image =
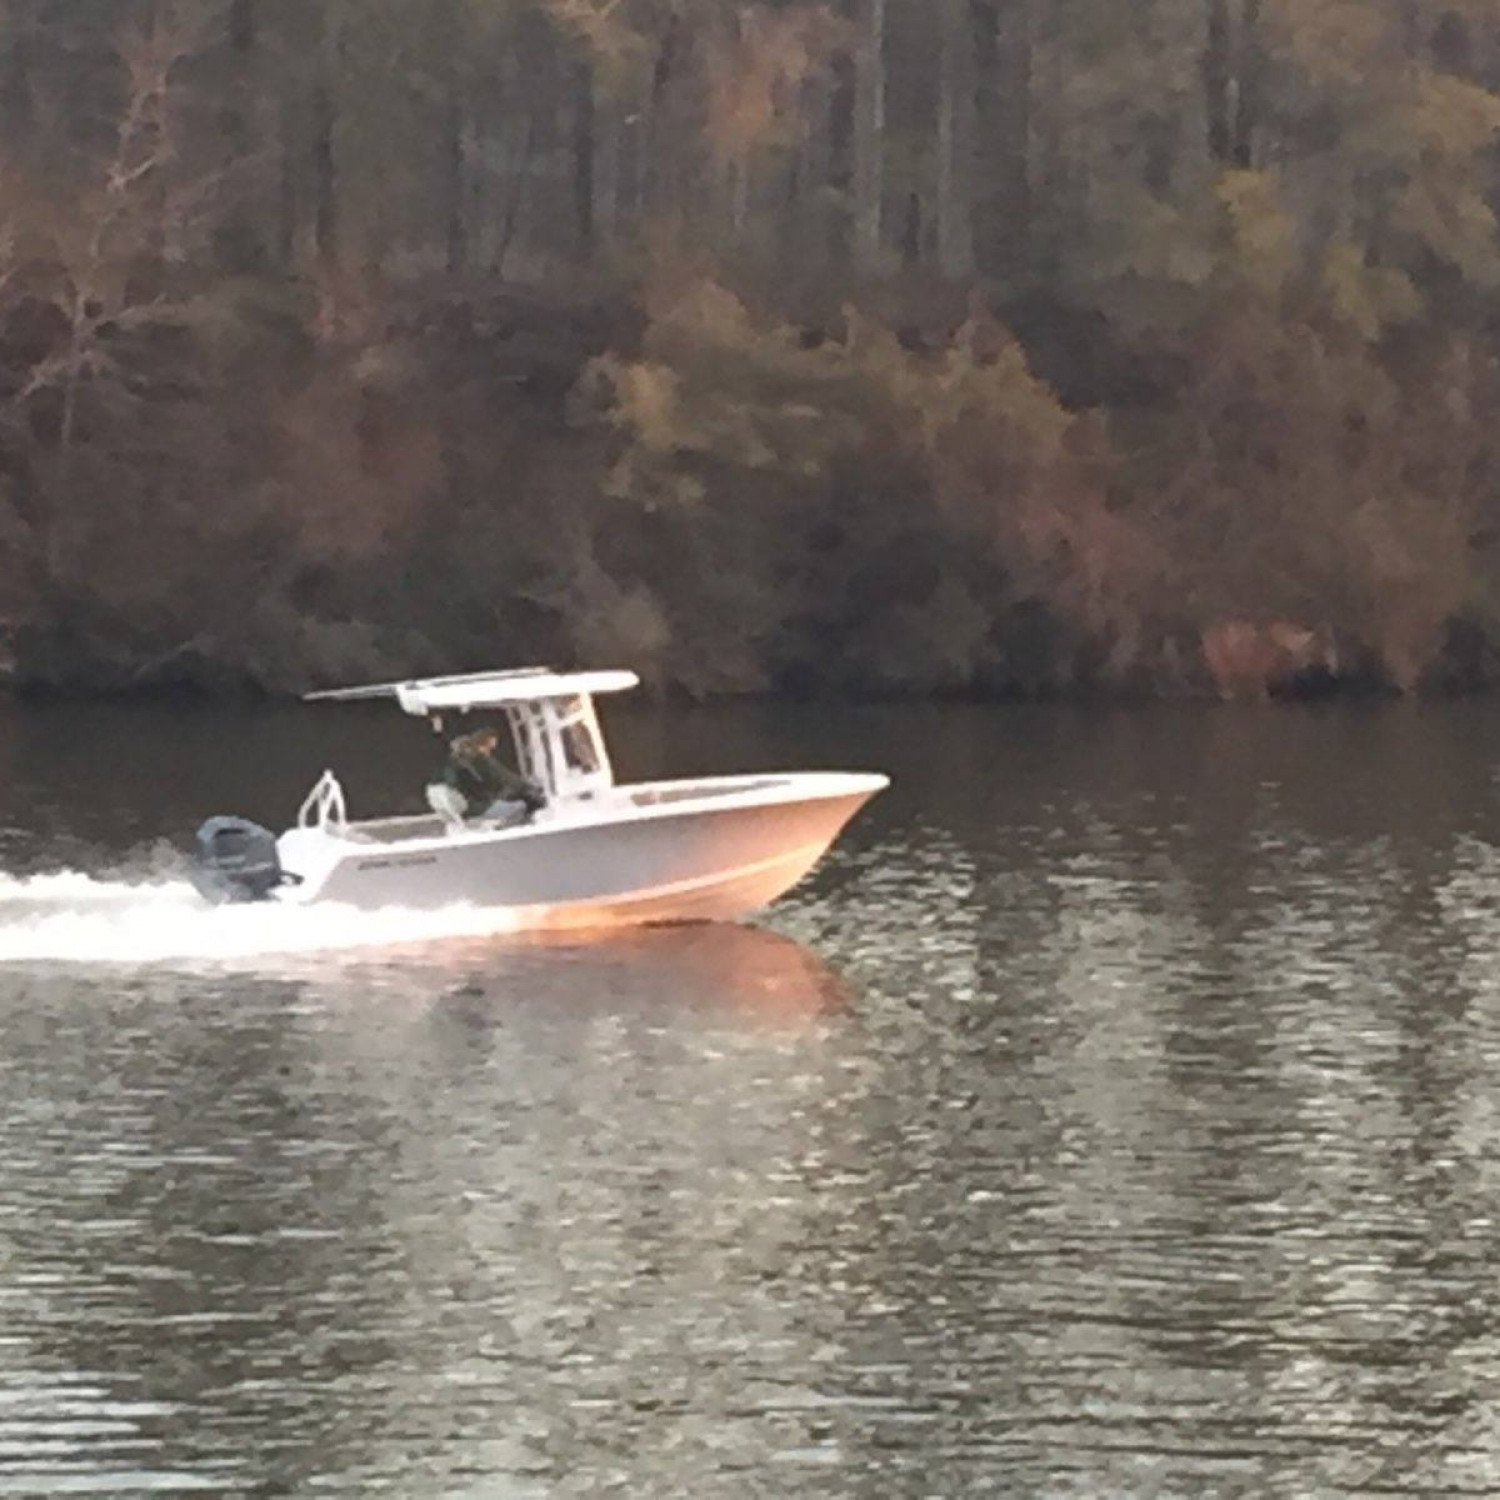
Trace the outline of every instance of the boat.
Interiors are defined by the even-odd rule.
[[[306,701],[330,703],[391,699],[407,714],[426,718],[439,733],[453,717],[487,713],[509,729],[517,770],[539,793],[529,809],[501,803],[471,815],[429,787],[429,813],[355,819],[333,770],[325,770],[301,804],[295,825],[278,835],[240,817],[211,817],[198,831],[191,873],[197,888],[212,902],[336,903],[358,908],[435,908],[457,903],[497,909],[508,928],[534,930],[739,919],[772,903],[809,874],[856,812],[890,783],[879,773],[808,771],[617,784],[593,699],[639,685],[633,671],[559,672],[540,667],[375,684],[310,693]]]

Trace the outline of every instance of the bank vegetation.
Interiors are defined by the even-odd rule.
[[[0,12],[0,667],[17,689],[269,688],[529,661],[637,665],[655,684],[684,691],[1157,695],[1465,691],[1500,679],[1500,23],[1488,0],[134,0],[6,0]]]

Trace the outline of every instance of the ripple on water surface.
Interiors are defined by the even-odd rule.
[[[1271,740],[1257,718],[1096,720],[1084,754],[1076,720],[952,714],[916,748],[872,719],[871,761],[897,771],[896,787],[768,929],[699,929],[563,943],[383,926],[315,935],[202,927],[172,880],[50,875],[0,887],[0,1493],[843,1495],[1485,1493],[1500,1487],[1500,1330],[1492,1274],[1500,1253],[1500,869],[1468,764],[1444,720],[1279,719]]]

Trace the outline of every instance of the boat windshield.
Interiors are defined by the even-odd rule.
[[[549,800],[574,796],[587,796],[608,789],[614,779],[590,696],[580,694],[513,705],[508,712],[521,770],[543,788]]]

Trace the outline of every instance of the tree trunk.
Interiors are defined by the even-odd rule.
[[[572,89],[574,107],[572,141],[573,174],[572,179],[574,215],[578,245],[585,259],[592,255],[595,243],[596,134],[597,130],[594,69],[585,63],[574,70]]]
[[[972,111],[973,100],[971,39],[967,21],[968,0],[941,0],[942,47],[937,129],[937,226],[939,266],[944,276],[955,279],[968,275],[973,269],[972,183]]]
[[[32,48],[30,11],[34,8],[34,0],[9,0],[3,13],[3,51],[0,55],[0,119],[9,149],[25,148],[30,144],[34,115],[34,101],[31,84]]]
[[[286,96],[281,102],[278,123],[279,164],[276,207],[277,217],[276,251],[279,265],[289,269],[296,261],[301,227],[301,202],[299,158],[301,112],[297,100]]]
[[[832,180],[830,112],[831,106],[829,83],[825,76],[807,79],[802,86],[797,146],[785,177],[776,250],[785,263],[799,267],[822,255],[824,241],[819,188]]]
[[[595,99],[593,107],[593,151],[591,163],[592,204],[591,223],[595,241],[599,247],[608,250],[614,243],[618,228],[621,188],[622,111],[619,102],[602,92]]]
[[[496,257],[496,271],[503,281],[508,257],[517,235],[528,192],[538,129],[536,111],[533,107],[527,114],[522,138],[513,168]]]
[[[257,189],[261,176],[251,168],[259,144],[255,127],[256,69],[256,34],[254,0],[232,0],[226,22],[230,74],[227,81],[222,122],[224,173],[230,184],[229,204],[218,238],[219,248],[232,272],[259,269],[266,254],[260,225],[263,209]]]
[[[335,116],[330,81],[326,75],[316,81],[311,102],[312,124],[312,160],[314,185],[313,225],[315,247],[319,261],[326,265],[335,264],[338,258],[337,185],[333,138]]]
[[[1033,98],[1035,87],[1032,0],[1000,0],[987,6],[989,14],[980,38],[980,116],[990,155],[985,176],[993,185],[988,206],[988,268],[1007,276],[1018,276],[1029,262],[1032,230],[1032,158]]]
[[[842,54],[834,60],[827,112],[827,175],[825,179],[838,205],[851,204],[853,193],[853,145],[856,91],[855,74],[851,58]],[[852,259],[852,214],[840,206],[823,218],[823,249],[830,264],[841,268]]]
[[[752,155],[747,151],[731,160],[727,165],[727,195],[729,214],[729,226],[732,246],[737,248],[743,245],[749,222],[752,182]]]
[[[1222,163],[1230,160],[1232,147],[1230,89],[1232,73],[1230,55],[1231,36],[1227,0],[1207,0],[1205,48],[1202,59],[1202,74],[1206,112],[1209,154],[1212,161]]]
[[[247,156],[252,148],[251,124],[254,90],[250,74],[254,64],[256,37],[254,0],[232,0],[226,22],[227,38],[231,59],[232,75],[225,127],[231,152],[237,156]]]
[[[722,158],[718,163],[716,193],[726,219],[727,246],[734,251],[743,247],[749,223],[754,181],[754,160],[758,143],[753,132],[730,131],[729,139],[721,143]],[[742,7],[731,11],[724,24],[722,39],[743,56],[753,46],[754,24]],[[716,112],[716,103],[709,99],[707,109],[711,121]]]
[[[1080,130],[1069,95],[1070,65],[1069,37],[1064,28],[1054,25],[1035,49],[1033,88],[1034,173],[1028,180],[1028,190],[1046,209],[1028,223],[1027,266],[1043,266],[1049,281],[1063,268],[1075,246],[1076,225],[1087,220],[1088,167],[1085,152],[1080,149]]]
[[[463,58],[464,37],[456,0],[429,0],[431,15],[432,76],[441,83],[442,93],[439,109],[436,171],[446,270],[451,275],[462,274],[470,259],[471,223],[470,167],[468,145],[473,128]]]
[[[256,92],[254,76],[256,45],[254,0],[233,0],[227,19],[227,36],[231,70],[223,119],[225,146],[231,168],[240,167],[251,159],[256,147],[253,123]]]
[[[336,124],[335,89],[343,52],[343,41],[337,17],[325,1],[318,18],[316,70],[310,101],[313,234],[316,255],[321,264],[332,267],[339,259],[339,189],[334,139]]]
[[[924,231],[922,201],[914,190],[907,195],[899,236],[900,249],[903,265],[909,270],[916,268],[922,257]]]
[[[441,164],[443,212],[445,227],[445,264],[449,275],[457,275],[467,268],[469,240],[468,208],[469,202],[466,142],[467,118],[458,87],[451,87],[443,106]]]
[[[668,21],[652,69],[649,90],[639,109],[633,133],[634,149],[633,192],[621,191],[621,205],[648,218],[659,204],[674,204],[678,199],[682,141],[666,128],[669,93],[674,89],[682,43],[680,20],[674,12]]]
[[[887,0],[860,0],[863,14],[855,60],[853,249],[856,268],[866,273],[877,270],[882,260],[884,188],[885,78],[884,42]]]
[[[1243,0],[1241,54],[1232,159],[1237,167],[1250,170],[1255,160],[1255,146],[1263,103],[1265,59],[1260,32],[1261,0]]]

